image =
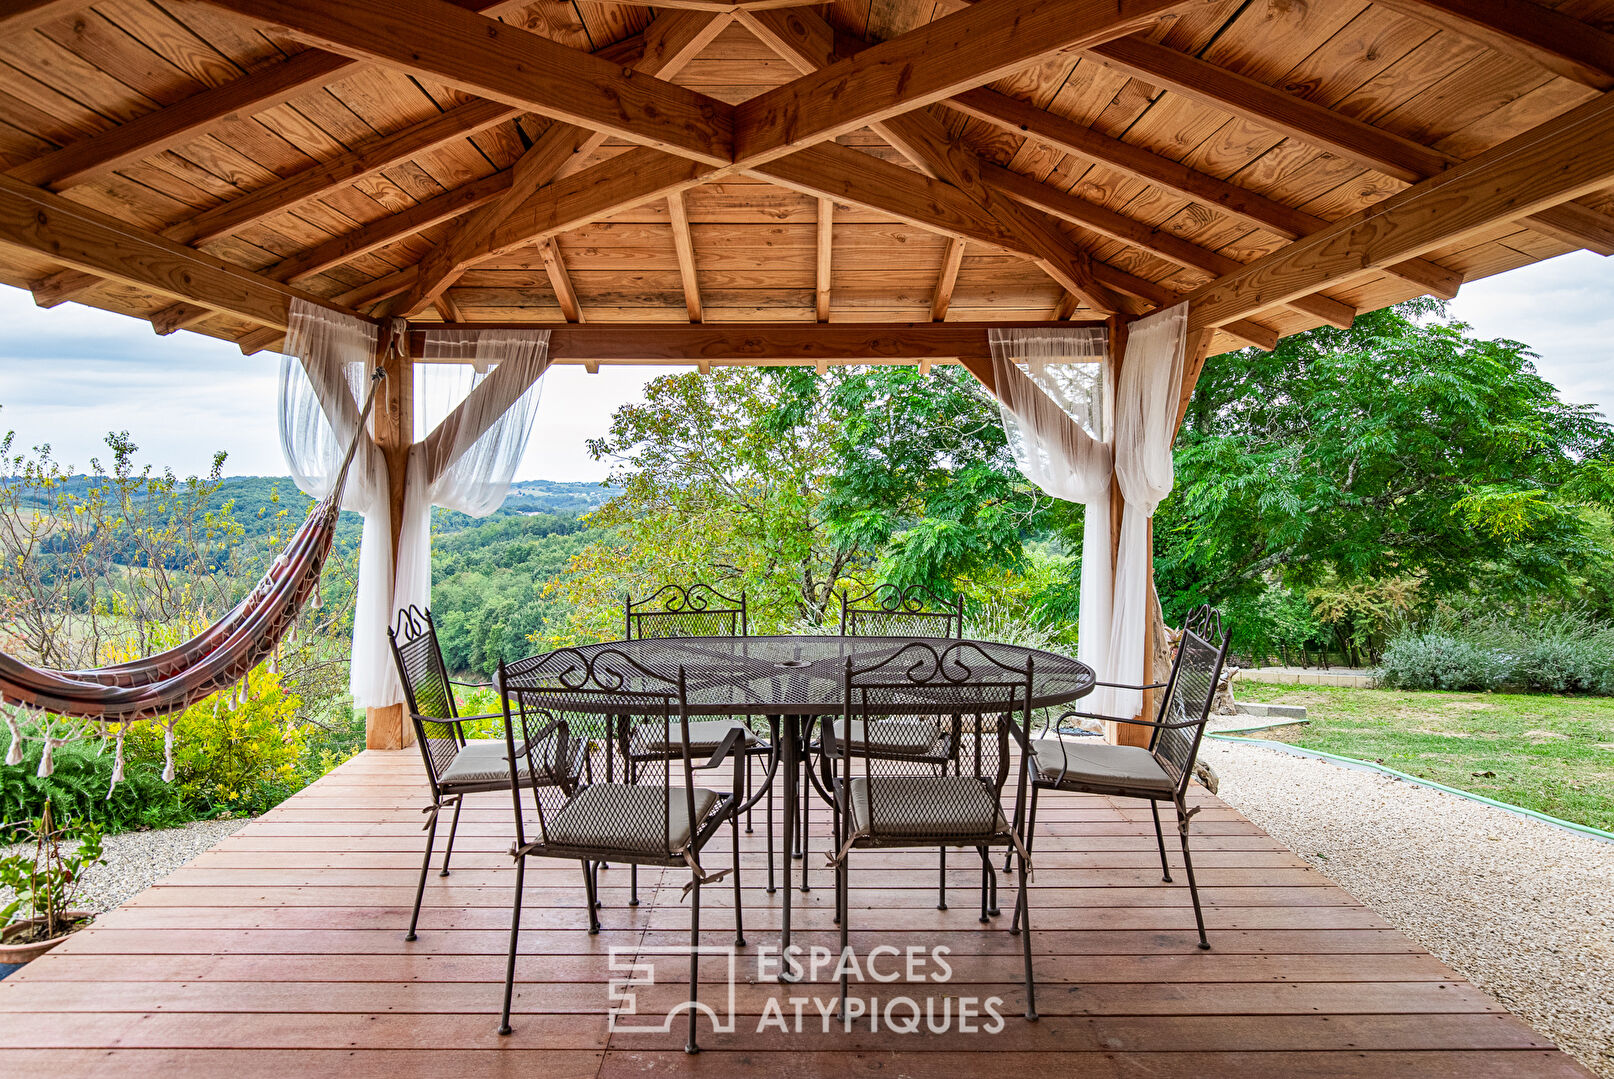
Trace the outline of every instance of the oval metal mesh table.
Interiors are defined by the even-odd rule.
[[[799,717],[832,714],[842,710],[843,678],[848,658],[857,668],[880,662],[919,640],[941,651],[959,642],[940,638],[819,636],[758,636],[666,638],[611,642],[527,658],[506,666],[508,687],[535,686],[558,674],[560,668],[605,650],[621,653],[634,662],[671,680],[683,668],[690,715],[710,716],[766,715]],[[1056,707],[1073,701],[1093,690],[1095,675],[1091,668],[1069,656],[997,642],[970,641],[995,659],[1014,668],[1032,664],[1032,708]],[[634,684],[632,669],[623,664],[629,683],[622,688],[664,691],[665,686]]]

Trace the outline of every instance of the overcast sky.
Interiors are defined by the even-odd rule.
[[[50,443],[58,459],[82,469],[92,456],[107,457],[104,439],[109,430],[127,430],[141,449],[141,459],[187,474],[204,470],[217,449],[228,452],[227,474],[284,474],[275,427],[275,393],[279,356],[264,353],[245,359],[232,344],[184,332],[157,338],[143,322],[70,303],[48,311],[35,307],[28,293],[0,286],[0,430],[15,430],[20,447]],[[1465,285],[1449,310],[1483,336],[1522,340],[1540,355],[1539,369],[1571,401],[1594,404],[1614,416],[1614,261],[1580,252]],[[583,440],[603,434],[615,406],[637,397],[644,382],[667,369],[602,367],[596,376],[567,365],[546,373],[535,431],[519,479],[599,480],[609,467],[588,457]]]

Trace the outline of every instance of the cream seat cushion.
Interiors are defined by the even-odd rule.
[[[615,783],[595,783],[583,789],[547,819],[547,839],[550,846],[614,850],[641,853],[677,852],[688,845],[692,831],[685,788]],[[705,819],[720,797],[713,791],[696,787],[693,792],[696,823]],[[666,839],[663,847],[663,821],[666,825]]]
[[[1171,793],[1177,785],[1151,753],[1142,747],[1109,744],[1093,737],[1075,740],[1038,739],[1033,742],[1036,763],[1044,779],[1054,784],[1069,783],[1085,786],[1113,786]]]
[[[994,788],[975,776],[875,776],[872,815],[869,777],[855,777],[850,784],[851,821],[854,833],[920,837],[985,836],[1007,833],[1008,825],[1000,811]]]

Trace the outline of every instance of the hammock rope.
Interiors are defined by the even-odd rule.
[[[101,727],[169,716],[243,681],[263,658],[276,655],[282,638],[293,629],[305,603],[318,595],[320,575],[331,549],[347,475],[363,438],[383,370],[378,367],[372,376],[354,436],[341,461],[331,492],[319,502],[254,588],[219,621],[176,648],[137,660],[88,670],[65,671],[33,666],[0,651],[0,701],[17,709],[83,720]],[[39,775],[50,775],[51,749],[68,739],[54,737],[54,727],[47,728]],[[10,714],[5,718],[13,741],[5,762],[12,764],[21,758],[21,733]],[[173,779],[173,729],[171,720],[165,722],[165,780]],[[122,731],[119,727],[117,754],[121,766]],[[122,767],[114,766],[114,786]]]

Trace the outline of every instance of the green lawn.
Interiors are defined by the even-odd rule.
[[[1605,830],[1614,830],[1614,699],[1495,693],[1422,692],[1265,684],[1239,679],[1234,688],[1239,701],[1300,704],[1307,708],[1309,724],[1271,729],[1256,736],[1380,764],[1425,779]]]

